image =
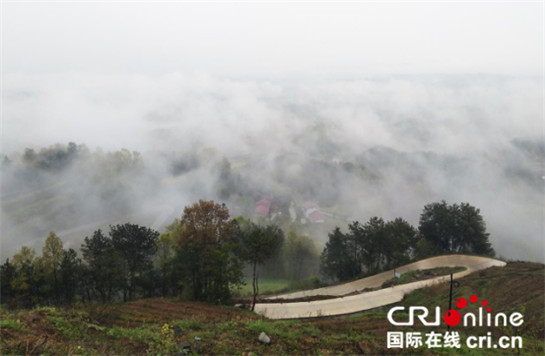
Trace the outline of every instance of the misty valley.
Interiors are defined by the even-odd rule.
[[[314,146],[306,143],[309,155],[275,152],[227,157],[214,148],[204,147],[187,152],[148,152],[143,154],[125,149],[114,151],[92,150],[81,144],[56,145],[39,149],[30,149],[4,156],[2,164],[2,256],[4,260],[26,245],[39,250],[48,231],[55,231],[69,247],[77,249],[85,237],[100,228],[106,230],[110,224],[137,223],[162,232],[182,213],[183,207],[202,199],[225,203],[232,217],[241,216],[260,222],[273,222],[285,230],[307,236],[321,250],[331,231],[338,226],[344,231],[353,220],[363,222],[374,216],[390,219],[401,217],[416,226],[422,207],[430,202],[445,200],[450,203],[468,202],[481,209],[491,235],[490,239],[499,255],[512,258],[540,259],[539,255],[532,255],[531,243],[538,240],[539,223],[530,216],[520,216],[520,224],[503,227],[504,205],[513,212],[523,204],[529,209],[539,206],[543,181],[536,176],[535,163],[545,160],[545,146],[537,141],[517,139],[511,142],[510,149],[482,162],[482,158],[462,157],[424,152],[408,153],[382,147],[374,147],[350,158],[341,156],[341,144],[329,138],[324,127],[318,126],[306,133],[306,141],[315,142]],[[510,192],[507,197],[502,189],[491,196],[482,186],[509,186]],[[486,165],[493,174],[478,178],[467,174]],[[506,250],[515,243],[519,247],[515,250]],[[439,190],[449,186],[448,195]]]

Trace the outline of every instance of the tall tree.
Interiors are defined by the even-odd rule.
[[[457,205],[449,206],[444,200],[439,203],[435,203],[427,204],[424,208],[420,218],[419,230],[423,237],[431,243],[438,251],[445,252],[454,252],[453,242],[456,237],[456,225]]]
[[[85,237],[84,242],[81,246],[81,251],[86,265],[86,270],[92,290],[98,293],[103,303],[111,301],[115,293],[122,287],[124,282],[123,277],[125,266],[114,246],[111,239],[105,236],[100,229],[94,232],[91,238]]]
[[[127,278],[128,294],[129,300],[132,300],[135,292],[138,279],[142,277],[142,273],[152,268],[152,258],[157,249],[157,240],[159,236],[158,232],[149,228],[133,224],[127,223],[122,225],[110,226],[110,234],[113,245],[119,254],[124,260],[126,264],[128,273]]]
[[[416,229],[402,218],[397,218],[392,221],[388,221],[385,225],[386,235],[386,246],[388,247],[384,252],[388,261],[385,267],[387,269],[395,268],[401,265],[409,263],[414,258],[415,252],[419,237]]]
[[[184,272],[185,294],[197,300],[205,300],[211,302],[220,303],[230,298],[230,285],[242,283],[241,263],[238,257],[234,255],[236,244],[233,237],[234,226],[229,217],[229,212],[225,204],[217,204],[212,201],[205,201],[201,200],[193,205],[185,208],[180,223],[183,227],[177,237],[179,248],[177,256],[178,265]]]
[[[161,234],[157,241],[157,251],[155,261],[159,275],[159,283],[162,297],[170,293],[175,294],[177,291],[175,271],[176,252],[177,254],[175,237],[180,235],[182,226],[177,218],[173,223],[168,226],[165,232]]]
[[[2,300],[2,303],[6,303],[11,304],[15,295],[12,287],[12,283],[16,276],[16,272],[15,268],[8,258],[5,263],[0,266],[0,300]]]
[[[64,253],[63,244],[62,240],[51,230],[45,241],[45,244],[42,250],[41,264],[43,268],[45,280],[48,286],[47,288],[49,292],[48,294],[53,295],[56,303],[58,303],[60,295],[59,280],[59,272]]]
[[[457,247],[457,252],[462,253],[470,253],[490,256],[494,256],[494,251],[489,240],[489,233],[486,232],[486,225],[479,209],[476,208],[467,203],[461,203],[458,210],[457,223],[457,238],[454,240]]]
[[[342,233],[339,227],[336,227],[333,232],[328,234],[329,238],[320,257],[320,269],[322,273],[332,278],[335,278],[341,281],[347,280],[358,276],[361,272],[361,266],[358,260],[358,254],[354,244],[352,236]]]
[[[373,217],[365,224],[361,226],[357,221],[349,226],[350,232],[354,237],[360,251],[360,260],[368,274],[374,274],[386,266],[386,258],[388,254],[388,250],[394,246],[388,246],[387,235],[383,218]]]
[[[81,265],[81,260],[77,258],[77,254],[75,250],[70,248],[66,251],[64,251],[59,270],[60,278],[60,286],[63,302],[67,304],[73,304],[78,288],[82,274]]]
[[[314,242],[311,238],[305,235],[299,235],[294,231],[292,230],[288,232],[287,237],[284,242],[282,255],[285,265],[285,273],[288,278],[294,280],[300,280],[316,274],[319,266],[319,254],[316,249]]]
[[[284,235],[282,230],[276,225],[271,225],[261,226],[251,222],[246,222],[239,219],[240,229],[240,251],[240,255],[243,260],[249,263],[252,267],[253,274],[252,281],[253,292],[252,303],[252,311],[254,310],[256,299],[259,291],[258,280],[258,266],[263,264],[269,258],[275,254],[280,248],[284,240]]]
[[[12,290],[15,296],[15,303],[26,307],[30,307],[43,299],[42,286],[43,288],[43,280],[37,270],[36,255],[35,250],[26,246],[22,246],[20,252],[14,255],[12,259],[12,264],[15,269],[15,277],[11,283]]]
[[[455,204],[450,205],[443,201],[439,203],[432,203],[425,206],[420,218],[419,230],[423,238],[429,242],[439,253],[472,253],[493,256],[494,252],[489,241],[489,235],[486,231],[486,226],[483,218],[480,213],[480,210],[467,203]]]

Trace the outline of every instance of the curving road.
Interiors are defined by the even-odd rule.
[[[255,305],[255,311],[260,314],[272,319],[287,319],[308,318],[340,315],[354,313],[402,301],[403,296],[411,291],[449,280],[449,275],[442,276],[426,280],[414,282],[397,286],[354,295],[347,295],[356,292],[361,292],[367,288],[375,288],[380,287],[382,283],[393,277],[395,271],[391,270],[376,275],[351,282],[334,286],[280,295],[268,298],[272,300],[281,298],[283,300],[323,295],[337,297],[331,299],[302,302],[259,303]],[[397,268],[396,272],[401,274],[413,270],[420,270],[441,267],[454,267],[459,266],[467,268],[454,274],[454,278],[460,278],[473,272],[495,266],[504,267],[506,263],[492,258],[464,255],[445,255],[419,261]]]

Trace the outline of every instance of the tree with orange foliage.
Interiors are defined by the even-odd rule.
[[[242,263],[234,253],[236,243],[233,238],[234,226],[229,217],[229,212],[225,204],[218,204],[211,201],[201,201],[185,208],[180,222],[181,227],[176,238],[179,246],[177,261],[177,265],[180,270],[184,289],[183,294],[188,298],[216,303],[223,303],[231,297],[230,286],[242,284]]]

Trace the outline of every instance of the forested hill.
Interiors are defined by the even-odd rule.
[[[505,148],[475,158],[470,154],[457,156],[427,152],[404,152],[381,146],[348,150],[342,142],[334,139],[324,125],[315,125],[303,136],[292,142],[299,150],[269,150],[269,144],[261,148],[257,144],[253,153],[228,156],[213,148],[205,146],[182,152],[136,152],[125,149],[110,151],[89,148],[82,144],[71,143],[31,149],[4,155],[2,163],[2,259],[9,257],[24,245],[40,248],[49,231],[54,231],[63,238],[67,247],[78,248],[85,237],[97,229],[113,224],[130,222],[144,225],[161,231],[182,213],[183,207],[200,199],[208,199],[226,203],[232,215],[275,221],[280,225],[307,235],[319,243],[324,243],[335,225],[345,229],[350,221],[365,221],[374,216],[392,219],[401,216],[413,224],[417,223],[422,206],[433,201],[470,202],[481,209],[497,253],[506,257],[538,260],[542,258],[535,247],[540,241],[540,227],[535,215],[541,203],[543,181],[539,173],[539,162],[545,161],[545,147],[542,142],[526,139],[513,140]],[[517,224],[508,222],[515,214],[517,218]]]

